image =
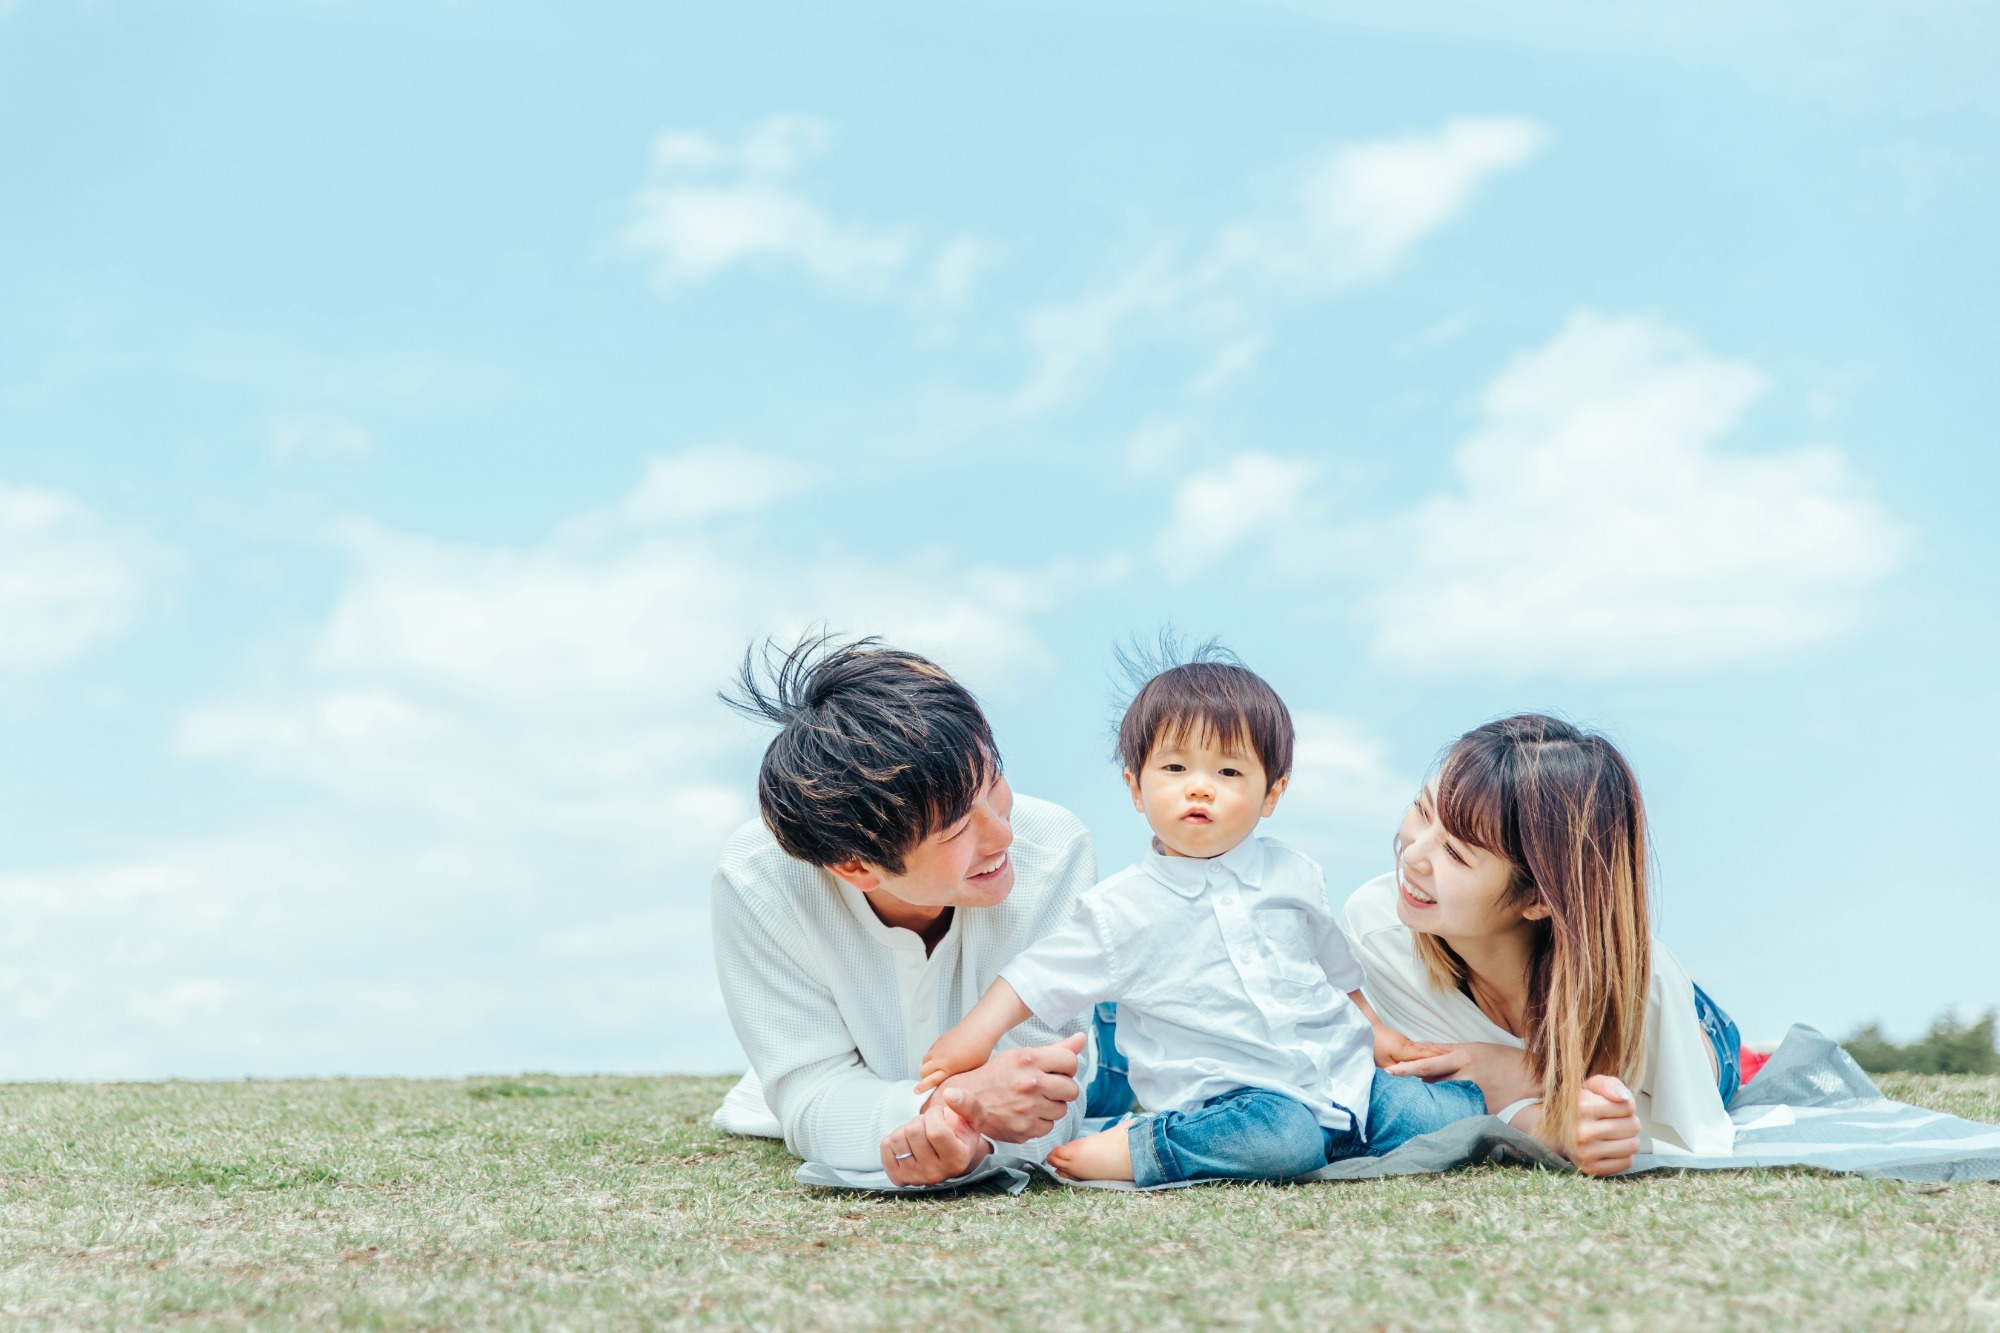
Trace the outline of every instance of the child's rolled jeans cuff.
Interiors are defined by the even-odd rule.
[[[1134,1184],[1142,1188],[1171,1183],[1182,1178],[1173,1172],[1172,1159],[1166,1143],[1164,1117],[1154,1114],[1131,1119],[1125,1123]]]

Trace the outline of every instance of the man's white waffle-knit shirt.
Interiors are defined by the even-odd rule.
[[[1090,834],[1072,813],[1048,802],[1017,795],[1012,814],[1015,886],[1005,900],[994,906],[956,909],[948,932],[928,957],[917,933],[883,924],[861,893],[828,872],[785,855],[761,822],[746,823],[728,841],[712,883],[712,918],[717,971],[725,1006],[753,1070],[731,1100],[740,1107],[757,1082],[790,1150],[803,1158],[847,1170],[880,1169],[880,1139],[916,1115],[924,1100],[913,1091],[923,1054],[940,1034],[960,1020],[1019,951],[1055,928],[1097,878]],[[1032,1019],[1003,1040],[1002,1047],[1042,1045],[1087,1027],[1087,1016],[1053,1032]],[[1037,1155],[1080,1132],[1083,1098],[1050,1134],[1012,1151]],[[1086,1086],[1092,1072],[1089,1047],[1077,1080]]]

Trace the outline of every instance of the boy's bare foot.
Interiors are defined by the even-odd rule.
[[[1048,1162],[1069,1177],[1080,1180],[1132,1181],[1134,1177],[1127,1126],[1119,1125],[1052,1149],[1048,1155]]]

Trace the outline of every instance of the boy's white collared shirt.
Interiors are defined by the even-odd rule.
[[[1315,862],[1276,840],[1252,837],[1220,856],[1206,860],[1167,856],[1157,850],[1083,894],[1067,923],[1020,954],[1000,972],[1041,1022],[1059,1027],[1100,1000],[1118,1001],[1117,1045],[1128,1059],[1133,1092],[1147,1110],[1185,1110],[1237,1088],[1261,1087],[1289,1095],[1311,1108],[1323,1127],[1342,1131],[1352,1111],[1364,1130],[1374,1067],[1372,1030],[1346,993],[1360,988],[1363,974],[1328,902],[1323,876]]]

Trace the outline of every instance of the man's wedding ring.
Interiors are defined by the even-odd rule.
[[[898,1161],[911,1159],[916,1155],[912,1152],[894,1154],[894,1160]]]

